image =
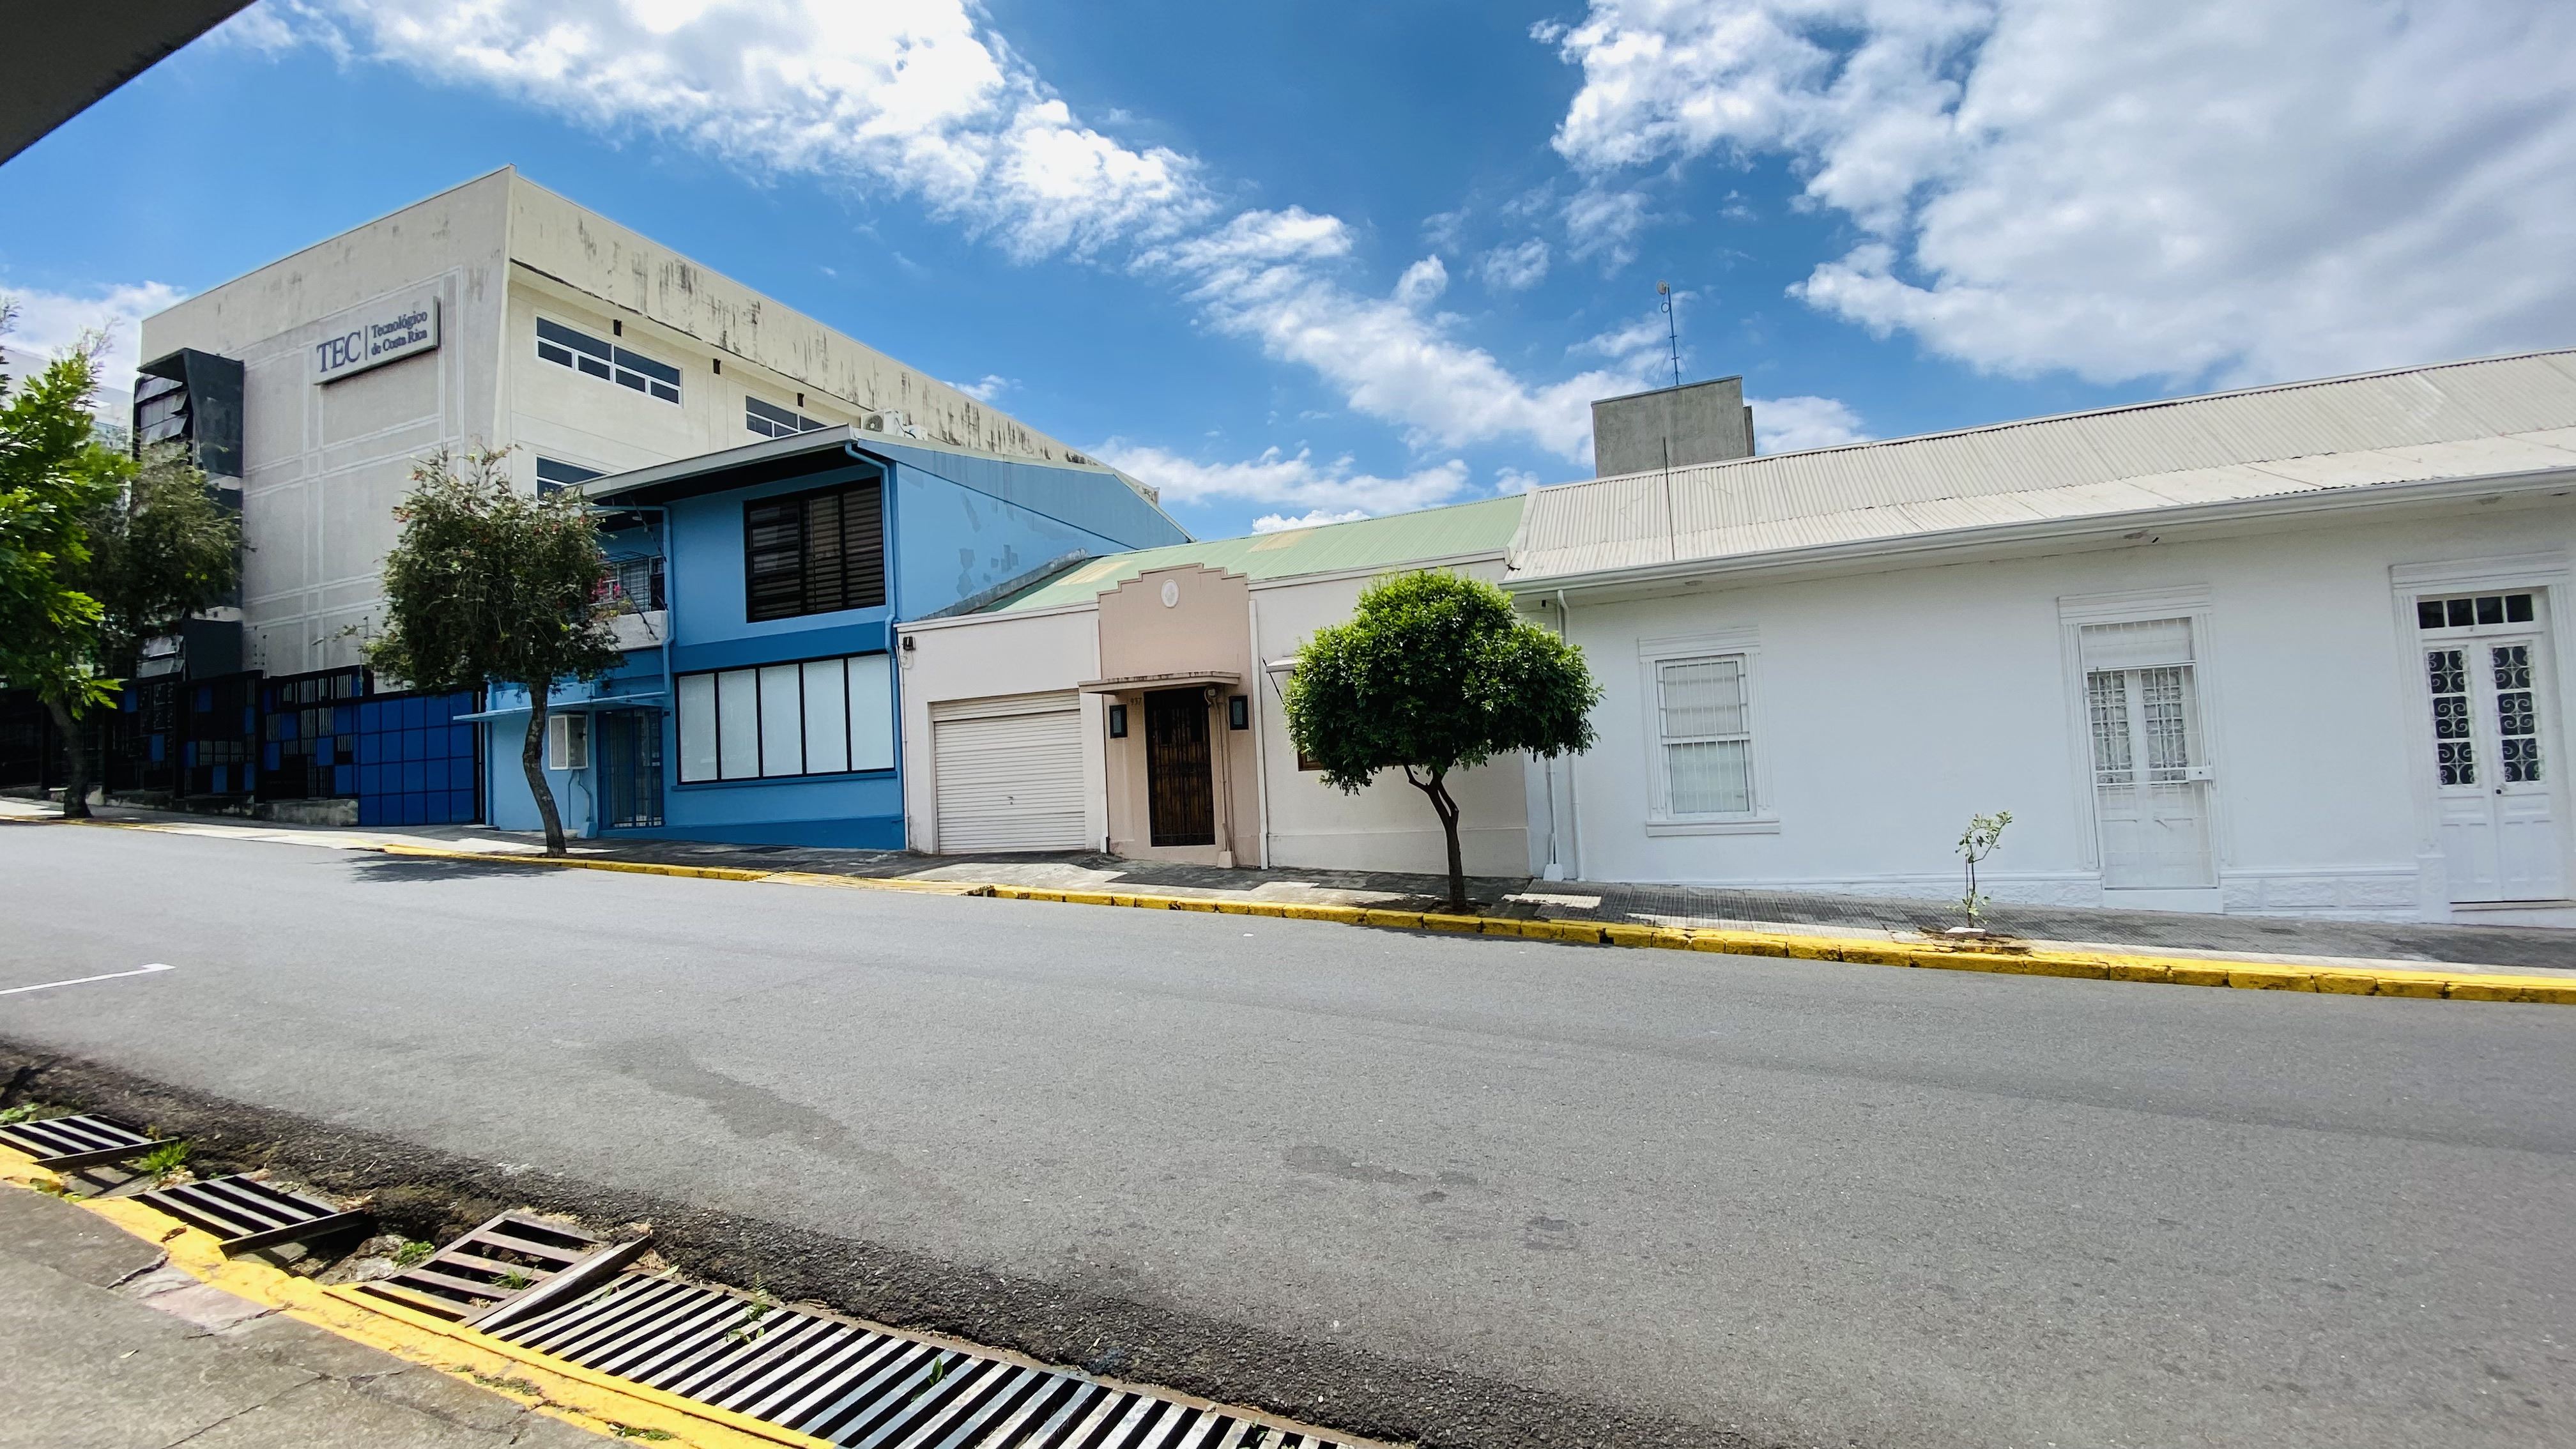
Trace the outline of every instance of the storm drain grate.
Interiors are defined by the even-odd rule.
[[[304,1241],[365,1223],[369,1216],[362,1212],[345,1212],[329,1203],[242,1176],[230,1176],[139,1193],[137,1199],[214,1235],[226,1256],[263,1248]]]
[[[145,1154],[181,1139],[157,1139],[128,1124],[108,1117],[81,1114],[27,1122],[0,1128],[0,1143],[29,1154],[41,1168],[60,1171],[108,1163]]]
[[[867,1449],[1344,1449],[1332,1440],[1056,1370],[1030,1366],[757,1302],[744,1295],[630,1273],[600,1295],[526,1317],[496,1335],[572,1362],[838,1444]]]
[[[417,1264],[384,1278],[359,1285],[366,1291],[442,1318],[477,1323],[498,1320],[503,1305],[531,1306],[595,1284],[641,1251],[644,1241],[614,1245],[577,1228],[520,1213],[504,1211]]]

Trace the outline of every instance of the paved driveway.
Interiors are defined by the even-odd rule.
[[[1906,1445],[2535,1445],[2576,1442],[2576,1277],[2565,1242],[2576,1213],[2576,1013],[2565,1009],[2174,989],[1403,935],[1312,923],[436,863],[127,831],[0,827],[0,989],[168,962],[174,971],[0,997],[0,1037],[492,1163],[523,1164],[945,1262],[958,1301],[1137,1304],[1176,1325],[1124,1369],[1269,1393],[1355,1363],[1419,1365],[1424,1379],[1349,1386],[1381,1429],[1476,1421],[1481,1443],[1569,1443],[1584,1403],[1685,1426],[1679,1438]],[[1459,1387],[1473,1379],[1526,1387],[1526,1402]]]

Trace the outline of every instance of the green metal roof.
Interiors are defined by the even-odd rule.
[[[1255,582],[1305,575],[1398,567],[1506,549],[1522,515],[1525,494],[1372,519],[1168,546],[1096,558],[985,609],[985,613],[1019,612],[1087,602],[1148,570],[1192,563],[1247,576]]]

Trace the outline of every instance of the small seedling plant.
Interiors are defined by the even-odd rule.
[[[1955,849],[1964,860],[1964,891],[1961,904],[1968,923],[1973,928],[1979,926],[1984,908],[1991,900],[1978,889],[1978,865],[1997,850],[2005,830],[2013,818],[2009,810],[1972,816]]]
[[[179,1171],[185,1164],[189,1154],[189,1144],[183,1141],[161,1143],[137,1162],[137,1171],[157,1181],[164,1180]]]

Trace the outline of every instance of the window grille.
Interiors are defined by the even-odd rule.
[[[2495,685],[2499,743],[2499,763],[2505,783],[2537,782],[2542,779],[2541,744],[2537,730],[2530,645],[2519,643],[2491,647],[2490,656]]]
[[[2435,727],[2438,778],[2442,785],[2464,786],[2477,784],[2477,770],[2464,650],[2454,648],[2427,651],[2427,664]]]
[[[1667,661],[1657,664],[1661,740],[1665,763],[1667,807],[1673,816],[1748,814],[1754,809],[1749,710],[1744,655]]]
[[[601,596],[618,604],[623,611],[644,612],[664,609],[664,568],[662,556],[655,555],[610,560],[600,589]]]
[[[680,402],[680,372],[673,366],[551,320],[540,318],[536,323],[539,358],[674,404]]]

